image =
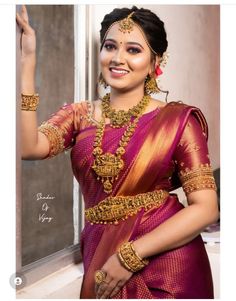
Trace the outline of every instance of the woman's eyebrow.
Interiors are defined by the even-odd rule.
[[[132,41],[128,42],[127,43],[127,44],[136,45],[140,46],[143,50],[144,48],[140,43],[136,42],[130,42]],[[112,42],[116,44],[117,44],[119,43],[115,40],[111,38],[107,39],[104,41],[104,43],[108,41]]]
[[[144,49],[142,45],[140,43],[136,42],[127,42],[127,44],[136,45],[140,46],[143,50]]]

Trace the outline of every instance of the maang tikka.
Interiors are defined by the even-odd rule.
[[[146,37],[145,33],[143,31],[142,27],[133,20],[132,17],[135,13],[135,11],[133,11],[126,17],[120,20],[113,22],[108,28],[105,33],[101,43],[102,46],[104,42],[107,35],[109,31],[113,25],[118,24],[119,26],[119,31],[123,32],[124,33],[130,33],[132,30],[133,32],[134,25],[138,27],[144,38],[148,46],[152,52],[153,52],[156,56],[157,54],[151,46],[149,42]]]
[[[131,18],[134,13],[134,11],[132,12],[125,18],[119,21],[118,22],[119,26],[119,30],[124,33],[128,32],[129,34],[132,31],[135,23],[134,22]]]

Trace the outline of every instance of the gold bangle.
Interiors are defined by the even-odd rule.
[[[149,262],[147,259],[141,259],[140,257],[134,249],[132,244],[132,240],[131,242],[127,242],[121,245],[117,255],[122,265],[128,270],[134,272],[136,272],[140,270],[146,266]]]
[[[21,93],[21,100],[22,98],[21,106],[21,110],[30,111],[36,111],[39,101],[39,94],[34,94],[28,95]]]
[[[138,259],[145,265],[146,265],[150,262],[146,259],[142,259],[135,250],[133,246],[133,242],[131,242],[130,246],[133,252]]]

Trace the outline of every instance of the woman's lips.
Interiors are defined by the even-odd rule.
[[[130,72],[124,69],[116,68],[110,68],[110,70],[112,77],[122,77],[129,73]]]

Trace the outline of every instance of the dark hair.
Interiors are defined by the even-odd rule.
[[[109,27],[115,22],[121,20],[125,18],[132,12],[134,12],[131,18],[136,23],[140,26],[145,34],[148,41],[150,45],[157,55],[162,56],[165,51],[166,51],[168,44],[166,32],[164,26],[164,22],[160,20],[158,16],[149,9],[140,8],[140,9],[135,6],[134,5],[131,9],[127,8],[118,8],[114,9],[110,14],[106,14],[101,24],[100,37],[100,42],[102,43],[105,35]]]

